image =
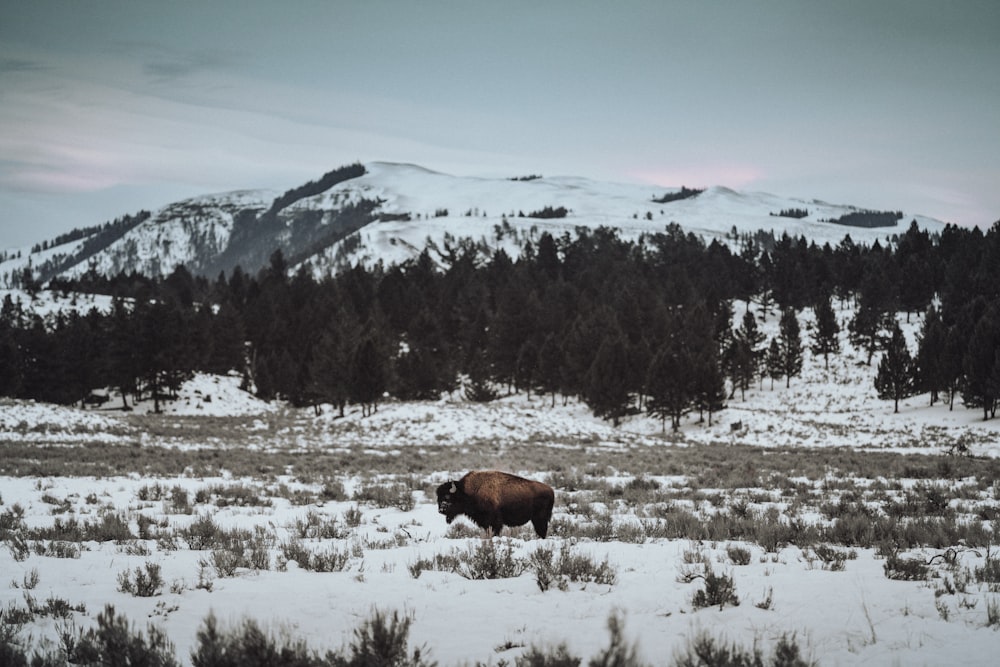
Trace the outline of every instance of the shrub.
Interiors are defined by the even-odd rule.
[[[0,626],[0,664],[12,667],[26,667],[30,664],[24,642],[20,635],[24,623],[13,623],[10,616],[10,607],[4,617]]]
[[[565,592],[571,582],[593,583],[612,585],[617,581],[617,574],[606,558],[598,564],[588,556],[572,553],[570,543],[563,542],[556,557],[553,549],[548,547],[537,548],[531,555],[530,562],[536,574],[536,581],[541,591],[546,591],[553,586]]]
[[[349,536],[350,531],[346,530],[335,517],[328,518],[315,511],[310,510],[304,519],[295,519],[293,526],[294,532],[301,539],[313,538],[318,539],[343,539]]]
[[[727,645],[721,641],[714,638],[706,632],[701,632],[690,640],[685,650],[675,655],[673,664],[679,667],[761,667],[768,665],[775,667],[807,667],[816,664],[804,659],[794,635],[790,637],[784,633],[779,637],[770,660],[766,662],[760,648],[747,649],[736,644]]]
[[[319,497],[315,492],[304,489],[291,489],[284,483],[279,483],[276,488],[269,490],[273,496],[287,499],[293,506],[304,506],[318,503]]]
[[[20,533],[10,533],[6,538],[6,543],[13,557],[16,562],[22,562],[30,555],[31,547],[26,538]]]
[[[705,581],[705,588],[696,592],[692,601],[693,605],[697,608],[705,608],[718,605],[721,611],[726,604],[738,606],[740,602],[735,592],[735,585],[732,576],[716,575],[711,566],[706,564],[705,573],[703,577]]]
[[[433,559],[419,558],[413,563],[408,565],[408,570],[413,578],[418,578],[422,572],[427,570],[436,571],[441,571],[453,573],[458,573],[462,566],[462,561],[456,554],[436,554]]]
[[[229,485],[218,484],[210,486],[206,489],[200,489],[196,494],[196,498],[201,502],[206,502],[213,498],[216,506],[221,507],[234,506],[269,507],[273,504],[269,497],[264,496],[261,489],[246,485],[241,483]]]
[[[765,596],[760,602],[755,603],[756,607],[763,610],[770,610],[773,605],[773,587],[769,587]]]
[[[408,647],[408,640],[412,617],[408,615],[401,616],[395,610],[390,617],[377,609],[372,612],[372,616],[354,630],[354,638],[350,646],[350,658],[336,661],[336,664],[352,667],[384,666],[389,667],[420,667],[436,664],[427,662],[423,654],[426,650],[418,647],[410,654]]]
[[[24,517],[24,509],[20,504],[16,503],[0,514],[0,539],[6,539],[13,533],[20,531],[24,526],[23,515]]]
[[[513,553],[513,546],[509,540],[503,540],[503,546],[498,548],[495,544],[501,540],[487,539],[481,542],[478,547],[469,547],[467,551],[457,554],[462,566],[458,572],[465,578],[474,580],[487,579],[512,578],[518,576],[524,572],[528,564],[524,559],[516,558]]]
[[[283,666],[306,667],[326,665],[331,663],[321,659],[308,649],[304,641],[282,637],[277,639],[264,633],[254,620],[245,619],[237,630],[226,632],[220,631],[214,614],[209,614],[197,632],[197,646],[191,654],[191,664],[195,667],[279,667]]]
[[[33,590],[38,584],[40,580],[39,574],[37,568],[32,568],[30,571],[25,573],[22,578],[22,588],[26,590]]]
[[[166,495],[165,487],[158,483],[151,485],[144,485],[137,490],[137,496],[140,501],[147,502],[162,500]]]
[[[685,539],[700,540],[708,537],[704,521],[695,513],[681,506],[672,503],[655,509],[655,515],[659,518],[665,520],[665,534],[662,536],[671,539]]]
[[[520,656],[515,659],[515,667],[579,667],[582,658],[570,654],[569,650],[564,642],[553,649],[544,650],[533,645]]]
[[[114,541],[121,542],[135,538],[129,527],[128,520],[121,514],[105,512],[95,521],[87,521],[81,522],[72,517],[64,521],[60,518],[56,518],[52,527],[37,528],[29,532],[34,539],[73,542],[93,541],[102,542]]]
[[[751,561],[751,553],[749,549],[734,545],[729,545],[727,548],[727,556],[734,564],[743,566],[748,565]]]
[[[926,579],[930,567],[922,559],[911,559],[903,558],[894,553],[887,557],[883,567],[886,577],[893,580],[918,581]]]
[[[71,605],[67,600],[50,595],[44,603],[40,604],[32,595],[25,593],[24,597],[30,616],[49,617],[60,619],[70,618],[71,612],[86,613],[86,608],[84,604]]]
[[[217,577],[233,577],[242,563],[242,559],[239,553],[226,549],[216,549],[211,552],[211,559],[207,562],[202,562],[202,565],[206,566],[210,564],[214,567]]]
[[[355,528],[361,525],[363,518],[363,514],[359,507],[355,506],[345,510],[343,516],[344,520],[348,527]]]
[[[991,598],[987,603],[986,609],[987,613],[987,627],[1000,627],[1000,602],[995,598]]]
[[[804,555],[811,563],[815,559],[819,559],[822,563],[822,569],[832,571],[844,571],[847,559],[857,559],[857,552],[852,550],[850,551],[841,550],[826,544],[817,544],[812,549],[812,558],[803,550]]]
[[[335,572],[344,571],[347,567],[353,554],[349,549],[338,550],[334,545],[323,551],[313,551],[306,547],[302,541],[297,539],[293,539],[280,546],[279,569],[284,569],[289,561],[295,561],[300,568],[311,571],[320,572]]]
[[[147,561],[144,568],[136,567],[134,571],[134,581],[128,569],[120,573],[118,578],[119,584],[118,591],[129,593],[137,597],[152,597],[159,594],[164,584],[161,574],[161,568],[159,564]]]
[[[163,632],[155,626],[149,624],[146,633],[133,629],[125,615],[116,615],[113,605],[107,605],[97,618],[97,626],[82,634],[75,643],[69,662],[74,663],[108,665],[145,665],[151,667],[171,667],[179,664],[174,656],[174,647]]]
[[[220,537],[224,531],[215,523],[210,514],[201,514],[197,518],[188,528],[179,530],[179,535],[187,541],[188,545],[191,550],[206,550],[211,548],[220,541]]]
[[[263,528],[258,526],[253,534],[245,530],[220,531],[216,540],[216,547],[212,551],[211,563],[215,568],[218,576],[223,577],[234,576],[238,568],[245,568],[257,571],[270,569],[270,542],[272,541]]]
[[[608,621],[608,628],[611,636],[608,648],[593,657],[588,663],[589,667],[638,667],[643,664],[638,658],[637,649],[634,643],[630,644],[625,641],[623,622],[616,614],[612,614]]]
[[[143,540],[154,539],[154,535],[150,529],[157,524],[153,519],[143,514],[139,514],[137,517],[139,539]]]
[[[858,511],[844,514],[836,518],[830,526],[823,531],[825,540],[833,543],[865,548],[872,546],[877,540],[875,531],[876,523],[868,513]],[[895,524],[895,520],[891,519],[885,520]]]
[[[1000,558],[990,558],[988,555],[982,566],[975,567],[973,571],[975,579],[978,583],[1000,584]]]
[[[99,522],[93,523],[85,522],[84,540],[91,540],[101,542],[113,541],[122,542],[137,537],[131,532],[127,518],[123,514],[106,512],[101,515]]]
[[[193,509],[189,498],[189,494],[182,486],[175,485],[171,490],[167,509],[168,513],[177,514],[193,514]]]
[[[412,491],[408,485],[401,483],[393,483],[391,484],[376,484],[364,485],[355,492],[353,500],[360,502],[369,502],[380,508],[397,508],[404,512],[412,510],[415,505]]]

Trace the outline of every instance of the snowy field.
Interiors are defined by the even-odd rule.
[[[780,637],[793,638],[805,658],[823,665],[993,664],[1000,636],[1000,568],[995,545],[989,550],[969,536],[992,536],[1000,505],[1000,484],[993,479],[1000,456],[1000,420],[982,422],[981,411],[929,405],[926,394],[902,401],[898,415],[874,394],[874,371],[846,342],[828,369],[807,353],[803,376],[738,394],[708,427],[691,414],[677,435],[641,415],[614,429],[576,402],[521,394],[478,406],[454,395],[432,403],[385,403],[369,419],[350,408],[344,418],[260,402],[238,389],[238,378],[198,376],[157,416],[144,404],[130,414],[0,400],[0,532],[0,605],[4,619],[23,618],[22,638],[57,646],[61,629],[91,627],[107,603],[142,629],[150,622],[167,633],[182,664],[188,662],[204,619],[212,613],[226,629],[252,618],[271,634],[304,640],[314,650],[342,649],[374,609],[411,615],[410,646],[425,645],[439,665],[511,664],[527,650],[565,645],[585,662],[609,645],[608,618],[615,614],[647,663],[668,664],[701,633],[770,655]],[[556,509],[548,540],[517,528],[489,543],[463,518],[448,527],[435,508],[433,487],[472,468],[500,468],[551,483],[556,491]],[[890,519],[913,523],[932,547],[884,544],[869,534]],[[571,555],[595,567],[560,571],[547,584],[539,564],[546,550],[556,560]],[[707,602],[709,580],[731,583],[731,594]],[[502,565],[499,578],[476,579],[490,556]],[[974,458],[945,453],[960,442]],[[916,318],[906,328],[913,350],[918,326]],[[761,329],[770,336],[778,326],[774,316]],[[719,538],[741,526],[741,539]],[[809,313],[799,316],[807,336]]]

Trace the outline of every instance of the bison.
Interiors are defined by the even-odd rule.
[[[554,492],[551,486],[499,471],[471,471],[460,479],[441,484],[437,489],[438,509],[449,524],[460,514],[465,514],[477,525],[491,532],[492,536],[498,535],[504,526],[522,526],[530,520],[538,536],[545,539],[554,503]]]

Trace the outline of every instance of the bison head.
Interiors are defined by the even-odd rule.
[[[462,513],[463,500],[465,496],[464,492],[459,487],[457,481],[449,481],[439,486],[437,490],[438,512],[446,516],[446,521],[449,525],[455,517]]]

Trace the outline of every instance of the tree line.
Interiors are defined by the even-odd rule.
[[[901,235],[870,246],[855,244],[848,235],[834,247],[784,235],[766,246],[748,235],[731,244],[705,240],[670,223],[663,232],[624,241],[614,229],[602,228],[524,241],[516,258],[500,248],[486,255],[473,243],[455,239],[396,266],[356,267],[319,279],[305,266],[293,272],[279,250],[256,276],[236,269],[211,281],[179,267],[162,280],[124,274],[51,281],[48,288],[65,292],[99,292],[114,296],[109,312],[63,313],[44,320],[7,296],[0,310],[0,395],[70,404],[87,400],[94,387],[112,387],[125,408],[140,397],[169,398],[193,372],[241,373],[246,387],[263,399],[283,399],[297,406],[332,405],[341,415],[350,403],[369,413],[387,396],[403,400],[434,398],[460,388],[470,400],[488,401],[511,391],[581,398],[599,416],[615,422],[643,410],[676,428],[690,412],[709,418],[754,384],[797,377],[806,351],[827,359],[840,353],[835,301],[856,303],[848,328],[851,344],[865,351],[869,365],[880,354],[877,389],[888,401],[921,392],[954,405],[955,397],[993,417],[1000,392],[1000,222],[987,231],[950,226],[934,237],[913,224]],[[916,354],[899,347],[897,313],[925,313]],[[779,317],[779,334],[767,341],[759,329],[760,318]],[[807,307],[815,312],[814,325],[803,333],[798,318]],[[753,311],[733,312],[736,300],[754,303]]]

